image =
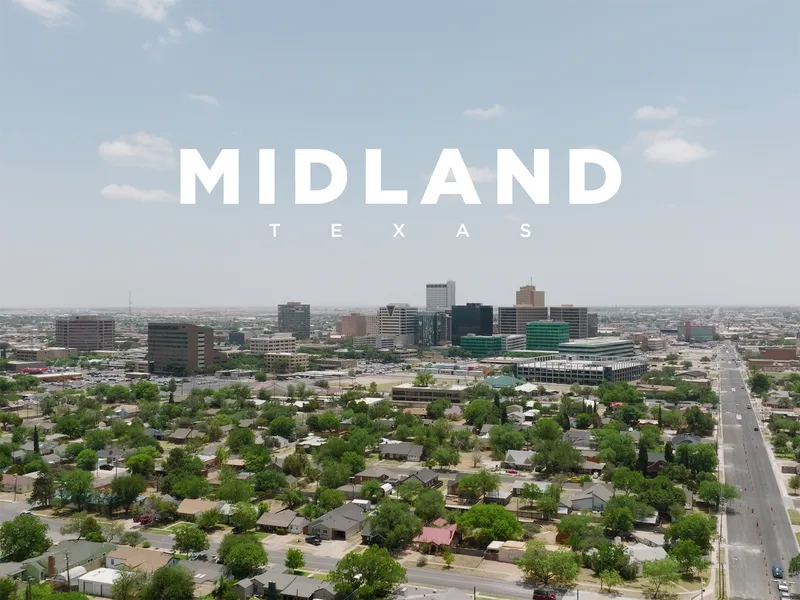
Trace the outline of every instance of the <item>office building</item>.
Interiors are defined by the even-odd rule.
[[[416,340],[416,345],[423,347],[432,347],[437,346],[449,341],[451,337],[451,315],[446,312],[434,312],[424,311],[417,313]]]
[[[377,314],[372,314],[370,315],[365,315],[366,335],[375,334],[379,334],[379,323]]]
[[[518,305],[511,307],[502,307],[498,308],[498,333],[506,335],[514,334],[526,336],[527,332],[526,326],[528,322],[549,320],[548,307],[538,307],[523,305]]]
[[[303,353],[275,352],[269,352],[264,355],[266,372],[276,374],[282,374],[308,370],[310,355]]]
[[[570,356],[575,359],[586,360],[606,359],[610,358],[633,357],[635,354],[633,340],[625,340],[618,338],[602,337],[574,340],[559,344],[558,349],[561,354]]]
[[[460,404],[466,401],[467,397],[467,385],[435,385],[423,387],[419,386],[415,386],[411,383],[404,383],[392,388],[391,393],[391,399],[393,403],[422,403],[426,404],[438,399],[444,399],[448,400],[453,404]]]
[[[14,348],[14,354],[15,360],[24,362],[47,361],[52,361],[63,360],[78,353],[75,349],[52,347],[44,348],[22,347]]]
[[[254,353],[294,353],[296,350],[296,340],[291,333],[278,333],[268,336],[251,338],[249,345],[249,349]]]
[[[588,319],[588,326],[587,337],[597,337],[599,328],[599,318],[597,313],[588,313],[587,317]]]
[[[558,351],[560,343],[569,342],[569,324],[564,322],[544,321],[535,321],[527,324],[526,329],[526,350]]]
[[[647,371],[648,366],[646,361],[633,359],[597,362],[581,360],[546,360],[517,365],[517,377],[539,383],[546,383],[570,385],[575,384],[596,386],[604,382],[633,381],[640,379]]]
[[[79,351],[114,350],[115,328],[115,321],[110,318],[105,318],[94,315],[76,315],[78,316],[58,317],[55,322],[55,346],[67,348],[73,348]]]
[[[493,307],[490,305],[484,305],[480,303],[468,303],[465,305],[454,305],[452,311],[452,336],[451,340],[454,345],[460,345],[461,337],[471,334],[482,336],[491,336],[493,333]]]
[[[363,336],[367,334],[367,321],[366,316],[360,313],[351,313],[350,315],[342,315],[338,329],[343,336],[354,337]]]
[[[232,345],[245,346],[248,344],[252,336],[251,332],[234,331],[228,332],[228,343]]]
[[[500,335],[502,342],[502,349],[505,354],[505,352],[524,351],[526,348],[526,336],[519,334],[511,334],[507,335]]]
[[[311,338],[310,315],[310,305],[297,302],[290,302],[278,306],[278,331],[282,333],[293,333],[295,338],[301,340],[305,340]]]
[[[456,302],[455,293],[455,281],[449,280],[445,283],[434,283],[426,284],[426,311],[431,312],[450,311]]]
[[[148,359],[153,365],[153,373],[162,374],[182,375],[205,372],[206,367],[214,363],[218,358],[213,346],[213,328],[183,323],[159,323],[148,323]]]
[[[545,307],[545,292],[537,290],[535,286],[531,285],[526,285],[521,287],[516,293],[516,298],[515,305],[522,306]]]
[[[667,342],[666,338],[656,337],[648,337],[643,344],[647,349],[649,351],[655,351],[659,352],[667,349]]]
[[[714,325],[697,325],[688,320],[684,324],[677,328],[677,337],[678,341],[693,342],[708,342],[713,341],[716,337],[716,329]]]
[[[460,347],[468,351],[473,358],[483,358],[489,356],[499,356],[503,354],[503,338],[499,335],[488,335],[490,336],[469,334],[460,338]]]
[[[378,320],[379,334],[394,336],[396,346],[401,347],[414,346],[416,339],[415,331],[417,320],[417,308],[404,303],[397,303],[378,308]]]
[[[588,337],[588,309],[585,307],[576,307],[572,305],[562,305],[559,307],[549,307],[549,319],[553,321],[567,322],[570,326],[570,339],[584,339]]]

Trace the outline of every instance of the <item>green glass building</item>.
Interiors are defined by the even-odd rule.
[[[488,356],[501,356],[503,353],[503,339],[499,336],[483,336],[471,334],[461,337],[459,345],[464,349],[469,351],[472,357],[477,358],[484,358]]]
[[[565,322],[543,321],[534,321],[526,324],[526,348],[529,350],[537,350],[558,351],[560,343],[569,342],[570,328],[569,324]]]

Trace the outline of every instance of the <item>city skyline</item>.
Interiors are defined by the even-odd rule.
[[[532,277],[551,305],[612,306],[683,305],[785,305],[800,302],[800,284],[787,274],[800,210],[800,173],[796,168],[800,130],[800,56],[796,34],[800,3],[775,0],[768,10],[753,10],[752,2],[651,3],[514,3],[497,12],[468,1],[456,15],[447,3],[426,4],[425,13],[394,3],[251,3],[234,5],[107,0],[94,3],[18,0],[0,4],[0,52],[13,57],[3,65],[0,209],[6,246],[25,258],[0,264],[0,307],[53,306],[126,306],[129,289],[140,307],[274,306],[294,297],[318,306],[372,306],[401,301],[423,306],[425,282],[457,280],[459,301],[510,306],[514,289]],[[209,196],[200,188],[195,207],[177,204],[179,149],[198,148],[209,162],[223,148],[241,149],[241,205],[223,206],[220,186]],[[340,200],[308,210],[293,204],[293,149],[326,147],[348,164],[349,184]],[[595,207],[567,204],[567,149],[593,147],[612,153],[622,165],[622,185],[616,197]],[[513,205],[496,205],[496,149],[511,148],[530,169],[534,149],[550,148],[551,205],[534,205],[517,185]],[[457,196],[428,207],[418,203],[443,148],[460,148],[483,205],[468,207]],[[364,148],[383,149],[383,188],[409,190],[408,206],[364,206]],[[258,205],[257,149],[276,148],[276,205]],[[588,169],[588,186],[600,186],[598,173]],[[326,186],[326,173],[314,171],[314,184]],[[337,223],[344,237],[330,237]],[[463,224],[470,236],[455,237]],[[394,236],[401,223],[405,237]]]

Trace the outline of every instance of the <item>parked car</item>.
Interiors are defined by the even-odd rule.
[[[782,579],[783,577],[783,571],[781,567],[775,564],[772,568],[772,574],[774,578],[778,579]]]
[[[154,513],[146,513],[148,514],[139,515],[134,517],[133,521],[140,524],[145,525],[152,523],[154,520]]]
[[[784,582],[779,582],[778,585],[778,589],[782,592],[787,592],[790,590],[789,589],[788,585]]]
[[[514,469],[507,469],[506,472],[508,474],[515,474],[513,475],[519,474],[519,471]]]
[[[321,545],[322,541],[320,537],[316,535],[312,535],[305,538],[305,542],[308,543],[315,545]]]
[[[533,600],[556,600],[556,596],[554,592],[543,589],[535,589],[533,593]]]
[[[33,515],[32,511],[28,510],[25,510],[21,512],[20,515]]]

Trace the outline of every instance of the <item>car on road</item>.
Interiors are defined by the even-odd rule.
[[[309,543],[317,546],[321,545],[322,541],[320,537],[315,535],[305,537],[305,543]]]
[[[32,511],[28,510],[25,510],[21,512],[20,515],[33,515]]]
[[[533,600],[556,600],[556,596],[554,592],[544,589],[535,589],[533,593]]]
[[[779,591],[784,592],[784,591],[787,592],[789,591],[788,585],[787,584],[783,582],[779,582],[778,585],[778,587]]]
[[[749,410],[753,409],[752,408],[751,405],[747,405],[746,409],[747,408]]]
[[[772,568],[772,574],[774,578],[778,579],[782,579],[783,577],[783,571],[781,567],[775,564]]]
[[[519,474],[519,471],[512,469],[507,469],[506,472],[508,474],[515,474],[513,475]]]
[[[754,431],[759,431],[758,427],[756,427],[758,426],[754,427]]]

